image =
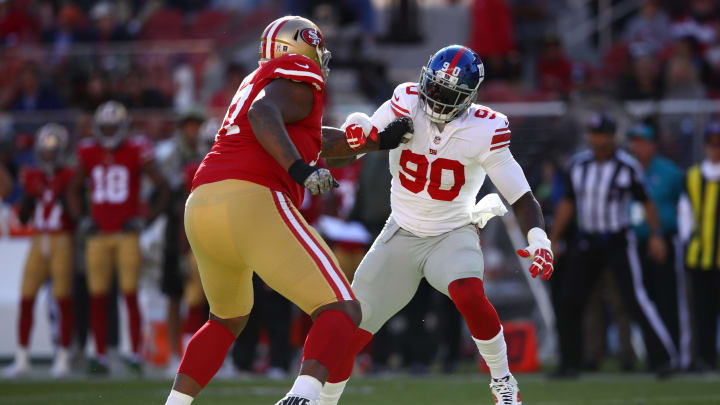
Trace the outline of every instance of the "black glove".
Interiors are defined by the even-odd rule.
[[[123,230],[127,232],[140,232],[145,229],[146,223],[145,219],[141,217],[134,217],[125,221],[123,225]]]
[[[81,218],[78,222],[77,228],[77,232],[83,235],[87,236],[96,234],[98,231],[98,227],[94,220],[90,216],[86,216]]]
[[[402,141],[403,141],[406,134],[414,132],[412,121],[409,117],[399,117],[386,126],[385,129],[378,133],[379,143],[379,150],[393,149],[397,148]]]
[[[288,172],[292,179],[302,186],[310,190],[313,195],[322,194],[328,192],[331,188],[338,187],[339,185],[332,175],[329,170],[308,165],[302,159],[298,159],[289,167]]]

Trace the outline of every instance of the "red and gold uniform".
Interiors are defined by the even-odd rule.
[[[120,288],[125,293],[136,291],[141,258],[137,231],[130,231],[123,229],[127,222],[140,215],[140,195],[141,175],[144,166],[155,158],[152,146],[147,140],[141,137],[131,137],[114,149],[103,148],[94,138],[87,138],[80,143],[77,153],[79,166],[88,175],[90,182],[90,200],[91,216],[98,229],[98,234],[88,237],[86,251],[86,263],[88,271],[88,284],[90,293],[106,293],[110,286],[113,268],[118,269]]]
[[[26,195],[34,199],[35,207],[31,220],[35,233],[25,267],[22,286],[22,297],[34,297],[42,284],[50,277],[53,282],[53,295],[58,298],[70,296],[71,291],[72,279],[72,247],[71,238],[72,224],[60,201],[66,191],[73,174],[73,170],[66,168],[60,169],[48,176],[45,171],[37,168],[28,168],[21,173],[21,182]]]
[[[246,77],[235,95],[226,115],[215,144],[198,169],[193,182],[193,191],[186,204],[185,219],[186,232],[197,261],[203,285],[212,313],[222,318],[231,318],[248,315],[253,303],[252,278],[253,270],[272,288],[292,301],[308,314],[331,302],[354,299],[350,286],[331,251],[315,230],[308,225],[297,209],[302,203],[304,191],[260,144],[253,132],[246,114],[251,103],[266,85],[278,78],[308,83],[314,91],[314,104],[311,114],[300,121],[286,125],[287,132],[305,162],[315,164],[321,151],[321,121],[323,109],[324,76],[317,64],[303,55],[284,55],[263,62],[258,69]]]
[[[72,257],[72,234],[73,226],[61,201],[64,197],[73,174],[70,168],[60,168],[49,174],[38,168],[27,168],[21,172],[21,182],[26,198],[33,199],[35,207],[30,219],[35,232],[25,265],[21,290],[21,309],[19,331],[19,345],[27,348],[33,321],[33,304],[38,291],[47,280],[51,278],[53,295],[60,310],[60,346],[66,348],[71,342],[73,322],[72,289],[73,262]]]

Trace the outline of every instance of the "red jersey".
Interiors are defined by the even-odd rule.
[[[32,220],[32,225],[35,231],[43,233],[68,232],[73,229],[72,223],[60,200],[66,193],[74,172],[71,168],[60,168],[50,175],[38,168],[25,168],[21,174],[21,183],[25,194],[35,199],[35,208]]]
[[[101,232],[113,232],[120,231],[126,221],[140,214],[140,191],[142,170],[145,165],[154,159],[154,152],[152,146],[148,140],[142,137],[133,137],[124,141],[116,148],[111,150],[103,147],[93,138],[86,138],[79,144],[77,153],[79,166],[90,178],[91,204],[91,215]]]
[[[314,92],[314,103],[311,113],[301,121],[286,125],[287,132],[304,161],[313,165],[317,162],[321,148],[321,124],[323,109],[324,80],[320,68],[310,59],[301,55],[287,55],[267,61],[245,78],[235,95],[227,112],[216,142],[201,164],[194,178],[193,189],[201,185],[228,179],[246,180],[285,193],[297,207],[301,206],[305,190],[291,178],[287,172],[262,146],[255,137],[247,117],[247,112],[251,103],[262,89],[274,79],[283,78],[310,84]]]

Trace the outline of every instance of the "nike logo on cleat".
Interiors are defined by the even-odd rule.
[[[308,405],[310,401],[309,399],[300,397],[289,397],[291,398],[284,399],[281,404],[284,405]]]
[[[303,65],[296,62],[295,61],[296,66],[297,64],[298,66],[306,69],[309,68],[309,64],[307,64]]]

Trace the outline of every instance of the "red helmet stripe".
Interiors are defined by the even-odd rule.
[[[446,71],[451,74],[451,73],[456,66],[459,61],[460,58],[466,53],[468,49],[466,47],[462,47],[456,54],[453,58],[449,66]]]
[[[272,36],[270,48],[270,59],[274,58],[275,42],[275,40],[277,33],[281,28],[288,20],[287,18],[279,23],[275,29],[272,33]]]

